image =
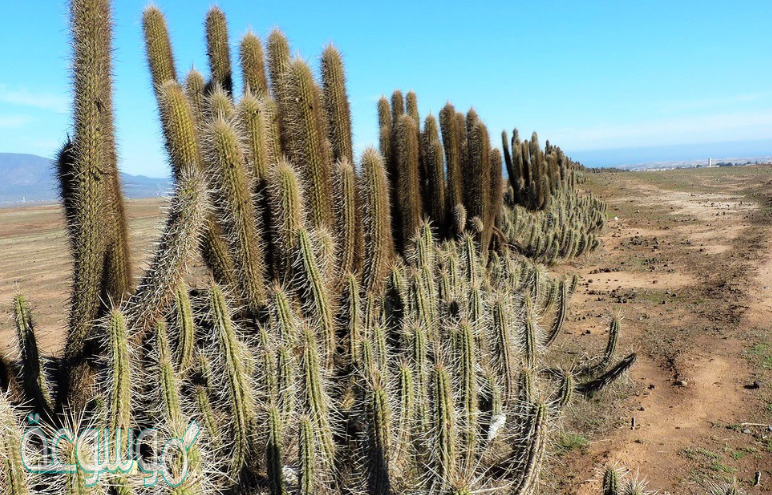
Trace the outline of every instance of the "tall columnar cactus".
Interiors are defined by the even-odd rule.
[[[225,228],[236,270],[238,288],[249,312],[255,314],[266,305],[264,248],[257,231],[255,210],[243,156],[239,142],[239,138],[233,125],[223,120],[213,121],[207,130],[207,140],[211,147],[207,151],[210,174],[215,180],[213,184],[216,190],[217,205],[226,221]]]
[[[194,68],[191,68],[186,77],[184,85],[185,90],[185,94],[188,99],[190,105],[194,123],[200,125],[203,121],[205,102],[205,95],[206,83],[202,74]]]
[[[268,65],[269,69],[271,93],[274,99],[280,104],[285,98],[283,97],[284,93],[283,78],[291,62],[290,48],[289,43],[285,35],[276,27],[269,35],[267,46],[268,57]]]
[[[444,150],[439,138],[438,126],[435,117],[430,114],[425,121],[422,139],[424,166],[427,176],[425,181],[426,185],[424,196],[428,199],[425,209],[434,222],[443,230],[447,227],[447,219],[448,209],[446,203],[445,163],[443,159]]]
[[[364,250],[363,285],[365,293],[379,293],[384,281],[388,275],[392,261],[394,247],[392,234],[388,182],[381,156],[372,148],[368,148],[363,154],[361,165],[360,191],[361,190],[364,239]]]
[[[24,467],[24,463],[21,448],[22,444],[21,437],[18,431],[19,426],[13,410],[5,395],[0,394],[0,451],[3,461],[0,465],[0,490],[9,495],[29,495],[33,493],[30,489],[28,480],[29,474]]]
[[[132,426],[131,417],[132,391],[130,352],[125,315],[119,310],[113,310],[108,317],[106,326],[107,334],[107,344],[108,358],[106,379],[107,387],[107,427],[113,432],[121,431],[125,443],[128,439],[128,430]],[[121,445],[121,451],[128,445]]]
[[[467,116],[468,155],[466,175],[469,179],[466,188],[465,205],[469,219],[478,218],[484,227],[488,219],[486,214],[490,209],[490,144],[486,127],[476,116],[472,109]],[[482,230],[480,240],[485,239]],[[483,246],[484,251],[488,246]]]
[[[286,101],[282,103],[282,112],[287,111],[286,121],[282,120],[282,133],[293,138],[287,141],[285,150],[289,159],[299,170],[306,186],[308,202],[308,220],[312,227],[332,227],[331,190],[331,162],[329,150],[326,144],[325,128],[321,105],[311,71],[306,63],[299,59],[291,62],[284,76],[286,87]]]
[[[241,65],[244,82],[244,94],[251,93],[258,96],[268,96],[268,84],[265,66],[265,58],[262,44],[259,38],[249,30],[243,37],[240,44],[239,57]]]
[[[617,378],[635,362],[634,354],[611,366],[620,328],[612,323],[605,355],[569,372],[554,364],[552,353],[540,352],[558,340],[575,282],[555,281],[521,254],[541,260],[578,255],[598,243],[593,236],[603,224],[604,207],[597,199],[581,196],[572,187],[572,165],[559,148],[513,137],[510,151],[503,135],[504,157],[490,147],[487,129],[473,110],[465,117],[446,104],[438,121],[430,115],[419,133],[417,96],[395,92],[391,104],[383,97],[377,108],[385,160],[373,149],[365,150],[359,174],[351,164],[349,112],[339,54],[329,47],[323,56],[321,88],[302,61],[291,62],[287,40],[276,30],[268,40],[271,96],[267,89],[261,42],[251,33],[242,38],[240,54],[246,89],[237,99],[232,89],[225,18],[215,7],[207,18],[207,38],[212,70],[211,85],[192,69],[183,88],[176,80],[169,39],[160,12],[149,7],[143,23],[166,144],[177,188],[158,249],[135,294],[123,302],[122,276],[114,245],[121,237],[105,225],[121,212],[107,207],[122,197],[111,168],[115,161],[109,93],[108,13],[104,2],[75,0],[76,69],[97,68],[93,74],[77,73],[76,140],[64,146],[58,160],[68,229],[76,258],[76,283],[94,303],[90,318],[76,311],[61,374],[72,374],[79,408],[93,399],[95,420],[115,431],[157,423],[163,432],[178,438],[191,415],[204,427],[200,442],[189,449],[190,475],[182,486],[162,490],[177,495],[216,491],[268,490],[273,495],[352,492],[465,494],[511,488],[516,494],[536,493],[549,425],[577,396],[592,394]],[[44,374],[24,300],[16,299],[21,360],[0,359],[0,384],[9,395],[0,398],[1,487],[14,495],[32,493],[19,466],[14,412],[4,407],[7,397],[17,407],[30,400],[48,406]],[[187,269],[200,249],[215,282],[203,290],[188,287]],[[64,477],[68,493],[90,493],[82,469]],[[503,205],[503,161],[520,175]],[[132,493],[131,472],[109,479],[118,495]],[[209,446],[230,454],[227,463],[204,463]],[[44,421],[65,424],[65,416],[55,409]],[[392,226],[397,226],[401,256],[394,255]],[[82,219],[90,221],[97,234],[85,236]],[[543,210],[527,213],[520,204],[524,200]],[[130,385],[139,374],[146,377],[137,390]],[[98,285],[89,287],[79,278],[88,275]],[[93,324],[103,339],[90,338]],[[545,336],[536,325],[547,320]],[[104,379],[92,380],[96,366]],[[66,392],[57,401],[73,400]],[[390,186],[398,201],[390,202]]]
[[[92,322],[102,313],[101,290],[106,285],[105,258],[109,246],[121,247],[122,242],[110,242],[110,228],[105,223],[105,210],[117,207],[122,200],[115,188],[117,183],[112,116],[111,29],[111,16],[109,0],[74,0],[71,5],[71,12],[74,53],[73,63],[74,83],[74,133],[70,173],[60,175],[61,191],[72,193],[71,244],[73,250],[74,264],[69,331],[65,348],[65,359],[71,372],[63,375],[62,389],[66,391],[68,402],[77,409],[82,408],[89,398],[95,372],[89,361],[95,351],[88,346],[88,338],[92,331]],[[107,203],[108,198],[116,201],[115,205]]]
[[[396,125],[397,121],[399,117],[405,114],[405,102],[403,94],[400,90],[395,90],[392,94],[391,101],[392,125]]]
[[[177,81],[177,76],[171,43],[164,15],[157,7],[150,5],[144,10],[142,20],[148,64],[153,82],[153,87],[156,92],[168,81]]]
[[[422,219],[423,211],[420,182],[419,163],[419,150],[417,128],[412,117],[402,114],[396,121],[394,129],[394,157],[395,167],[398,171],[397,181],[398,187],[398,204],[401,227],[401,234],[400,245],[403,251],[409,244],[411,239],[416,235]]]
[[[297,234],[297,261],[298,269],[297,274],[299,287],[304,293],[304,305],[306,313],[314,320],[321,338],[323,362],[328,370],[332,368],[335,349],[335,331],[333,317],[332,303],[315,254],[309,234],[305,229],[301,228]]]
[[[217,6],[213,6],[207,14],[206,19],[205,26],[207,46],[207,55],[211,72],[212,81],[223,88],[229,94],[233,94],[233,83],[227,25],[226,19],[224,14]]]
[[[409,91],[406,96],[406,112],[414,121],[417,128],[421,126],[420,117],[418,107],[417,96],[415,92]]]
[[[462,187],[463,181],[461,163],[461,136],[458,134],[462,131],[457,126],[456,112],[453,106],[448,102],[440,112],[440,126],[442,131],[442,135],[448,178],[446,199],[449,216],[454,207],[463,203],[463,191]]]
[[[217,347],[222,360],[222,366],[231,417],[231,438],[233,451],[230,474],[238,476],[247,465],[253,452],[252,440],[255,416],[254,392],[249,382],[249,378],[247,369],[249,365],[245,355],[244,345],[239,339],[233,324],[231,312],[221,288],[213,284],[209,289],[209,304],[214,328]]]
[[[332,145],[332,156],[333,160],[347,159],[349,163],[353,163],[353,151],[351,129],[351,118],[348,98],[346,92],[344,67],[340,53],[334,46],[330,45],[323,52],[321,60],[321,70],[325,113],[329,140]]]
[[[162,315],[174,297],[174,292],[199,246],[199,240],[205,225],[206,214],[208,206],[206,184],[200,173],[183,174],[178,183],[171,204],[167,223],[150,266],[143,277],[136,292],[127,303],[126,308],[129,329],[133,338],[140,341]]]
[[[32,405],[39,414],[50,415],[53,407],[52,399],[47,382],[44,366],[38,348],[31,312],[25,297],[18,294],[14,299],[14,313],[20,357],[21,369],[21,381],[25,394],[32,399]]]
[[[272,246],[274,254],[274,273],[278,275],[288,274],[297,241],[298,230],[304,225],[305,212],[302,193],[299,180],[292,166],[285,160],[281,160],[271,170],[268,177],[268,194],[271,214]]]
[[[361,257],[364,241],[361,220],[359,192],[356,173],[351,163],[344,159],[336,164],[333,171],[333,177],[335,198],[333,209],[335,219],[338,268],[339,273],[344,274],[348,272],[360,272],[362,262]]]
[[[457,459],[456,440],[457,431],[456,418],[449,375],[444,366],[438,365],[433,372],[433,398],[434,408],[433,413],[435,444],[433,455],[433,468],[438,483],[442,486],[449,480],[454,479]]]

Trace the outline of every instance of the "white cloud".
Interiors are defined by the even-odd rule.
[[[0,129],[17,129],[26,125],[33,121],[33,119],[26,115],[0,115]]]
[[[65,95],[44,92],[34,93],[24,88],[17,89],[13,90],[4,85],[0,85],[0,102],[7,103],[12,105],[32,107],[45,110],[53,111],[59,113],[67,113],[69,109],[69,98]]]

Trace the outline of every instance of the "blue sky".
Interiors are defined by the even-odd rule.
[[[397,88],[417,91],[421,115],[438,111],[448,99],[464,111],[473,105],[489,126],[496,147],[500,130],[516,127],[528,135],[533,129],[577,158],[603,165],[603,150],[613,150],[617,161],[634,163],[641,148],[656,158],[669,159],[668,151],[681,145],[731,143],[724,147],[728,156],[744,156],[744,141],[753,142],[753,154],[772,154],[772,3],[767,0],[711,1],[621,1],[437,2],[323,2],[220,0],[218,4],[228,16],[232,48],[249,27],[263,38],[278,25],[290,38],[294,53],[308,60],[317,70],[319,53],[332,41],[344,55],[357,151],[377,142],[376,98]],[[69,34],[66,2],[59,0],[31,0],[27,2],[4,2],[0,29],[0,152],[20,152],[51,156],[70,130]],[[121,169],[130,173],[164,177],[168,172],[144,51],[140,19],[147,0],[114,1],[115,101]],[[207,73],[202,22],[212,0],[155,0],[155,4],[167,15],[179,74],[184,74],[192,64]]]

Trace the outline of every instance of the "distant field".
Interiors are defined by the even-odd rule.
[[[0,208],[0,346],[7,349],[14,340],[14,325],[12,317],[12,300],[15,293],[23,293],[30,301],[42,348],[49,353],[58,351],[63,343],[68,309],[68,301],[72,260],[64,227],[63,215],[58,204]],[[163,225],[162,208],[166,202],[161,199],[127,200],[132,256],[137,276],[145,266],[151,251]]]

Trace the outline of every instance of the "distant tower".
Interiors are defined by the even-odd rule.
[[[712,167],[712,158],[709,158],[708,165],[709,168]]]

